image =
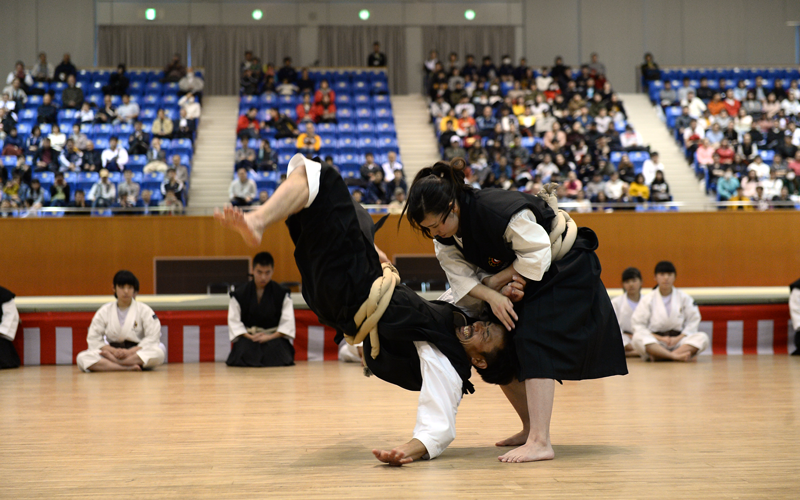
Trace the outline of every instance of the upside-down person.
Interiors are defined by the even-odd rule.
[[[166,353],[165,346],[160,343],[161,327],[159,319],[150,307],[143,303],[136,301],[135,297],[139,290],[139,280],[129,271],[121,270],[113,277],[113,287],[116,300],[103,305],[96,313],[89,328],[87,336],[88,349],[79,353],[76,360],[79,368],[85,372],[104,371],[140,371],[144,369],[151,369],[163,364]]]
[[[549,432],[554,396],[554,381],[591,379],[628,374],[618,323],[605,288],[600,278],[601,267],[595,252],[599,241],[591,229],[578,227],[563,210],[558,210],[554,184],[546,185],[538,196],[497,189],[475,190],[464,183],[464,161],[458,157],[450,163],[438,162],[418,173],[409,191],[407,213],[408,223],[434,241],[436,255],[447,276],[457,304],[469,297],[487,302],[494,314],[513,335],[513,341],[504,343],[503,356],[518,362],[509,370],[477,364],[485,381],[499,384],[522,421],[523,430],[496,445],[501,446],[520,446],[498,458],[504,462],[521,462],[553,459],[554,455]],[[525,286],[523,299],[515,304],[497,291],[499,286],[510,281]]]
[[[399,465],[426,457],[433,458],[441,454],[455,438],[455,416],[463,394],[474,390],[470,380],[472,356],[492,361],[505,340],[504,330],[481,323],[473,329],[483,331],[472,338],[464,337],[465,328],[456,329],[456,321],[463,316],[454,305],[426,301],[408,287],[401,284],[394,268],[380,257],[374,243],[374,231],[378,228],[364,208],[354,202],[344,181],[336,170],[316,159],[309,160],[298,154],[290,160],[286,179],[264,205],[245,215],[239,208],[226,207],[223,212],[216,211],[215,216],[223,225],[238,231],[250,246],[257,246],[266,227],[285,220],[295,247],[294,256],[303,281],[302,293],[305,300],[323,324],[336,328],[353,344],[363,341],[365,364],[377,377],[406,389],[420,392],[416,426],[411,441],[390,450],[372,450],[378,460]],[[467,347],[477,354],[467,355]]]

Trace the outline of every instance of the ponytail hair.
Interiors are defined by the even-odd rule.
[[[422,169],[417,173],[409,190],[407,200],[399,221],[398,226],[402,220],[402,216],[405,215],[412,228],[422,233],[426,238],[433,239],[428,229],[420,224],[430,214],[439,216],[443,219],[447,217],[462,193],[473,189],[465,183],[464,169],[468,166],[463,158],[455,158],[449,162],[439,161],[430,166]]]

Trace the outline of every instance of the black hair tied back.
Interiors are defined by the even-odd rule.
[[[467,165],[463,158],[455,158],[449,163],[441,161],[435,163],[431,166],[422,169],[417,173],[409,190],[406,204],[401,215],[405,215],[413,229],[420,231],[426,238],[432,238],[427,228],[421,226],[422,221],[430,214],[438,215],[444,218],[448,215],[462,192],[472,189],[465,182],[465,175],[464,170]]]

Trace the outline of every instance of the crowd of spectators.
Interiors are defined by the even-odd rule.
[[[76,206],[111,207],[157,206],[159,200],[170,209],[186,204],[186,188],[189,180],[192,145],[201,111],[200,102],[204,81],[189,68],[184,68],[177,54],[164,69],[160,83],[178,85],[177,95],[165,95],[164,101],[174,107],[156,109],[154,117],[142,112],[142,106],[161,99],[160,95],[144,95],[140,88],[133,88],[125,65],[121,63],[102,86],[102,101],[89,99],[77,78],[79,73],[67,53],[55,68],[47,61],[46,53],[41,53],[37,64],[28,70],[20,60],[8,75],[0,104],[0,141],[3,159],[0,171],[1,208],[27,208]],[[136,180],[151,172],[161,184],[154,197],[153,190],[141,190]],[[85,174],[84,179],[99,179],[88,191],[71,186],[64,179],[76,179],[76,174]],[[130,158],[141,158],[138,171],[131,171]],[[42,181],[36,177],[52,179],[46,190],[42,188]]]
[[[669,189],[662,172],[656,180],[656,171],[662,170],[655,152],[647,167],[653,172],[641,178],[636,175],[627,152],[649,152],[649,148],[627,122],[625,107],[606,78],[605,69],[597,54],[592,54],[590,61],[576,68],[565,65],[561,57],[556,57],[552,67],[531,68],[523,57],[516,66],[509,56],[503,56],[498,67],[489,56],[483,57],[479,66],[473,55],[467,54],[462,65],[459,54],[451,53],[446,61],[439,61],[435,50],[425,62],[425,82],[430,102],[430,112],[444,160],[463,157],[468,165],[467,180],[476,188],[496,187],[537,193],[545,183],[560,182],[559,197],[562,201],[578,202],[580,211],[592,210],[590,203],[665,201],[670,200]],[[618,164],[612,161],[613,152],[624,152]]]
[[[698,173],[706,178],[708,191],[715,192],[719,201],[739,202],[727,208],[733,210],[792,209],[800,200],[800,105],[800,90],[797,79],[769,79],[763,76],[739,80],[701,78],[695,81],[688,77],[680,79],[678,86],[668,79],[661,83],[661,72],[650,58],[655,71],[649,72],[649,82],[660,82],[657,98],[658,103],[670,117],[668,123],[674,127],[676,138],[684,147],[687,161],[695,166]]]

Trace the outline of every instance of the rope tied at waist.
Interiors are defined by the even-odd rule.
[[[345,334],[345,338],[349,345],[353,345],[363,342],[369,333],[371,344],[371,356],[374,360],[380,352],[380,346],[377,325],[388,306],[396,285],[400,283],[399,273],[391,263],[382,263],[383,274],[373,282],[369,296],[356,313],[354,321],[358,328],[358,333],[354,336]]]
[[[543,200],[552,208],[556,215],[553,221],[549,235],[551,243],[551,261],[557,261],[564,257],[571,249],[577,237],[577,225],[567,212],[558,208],[558,199],[555,193],[558,186],[558,183],[548,183],[543,186],[537,195]]]

